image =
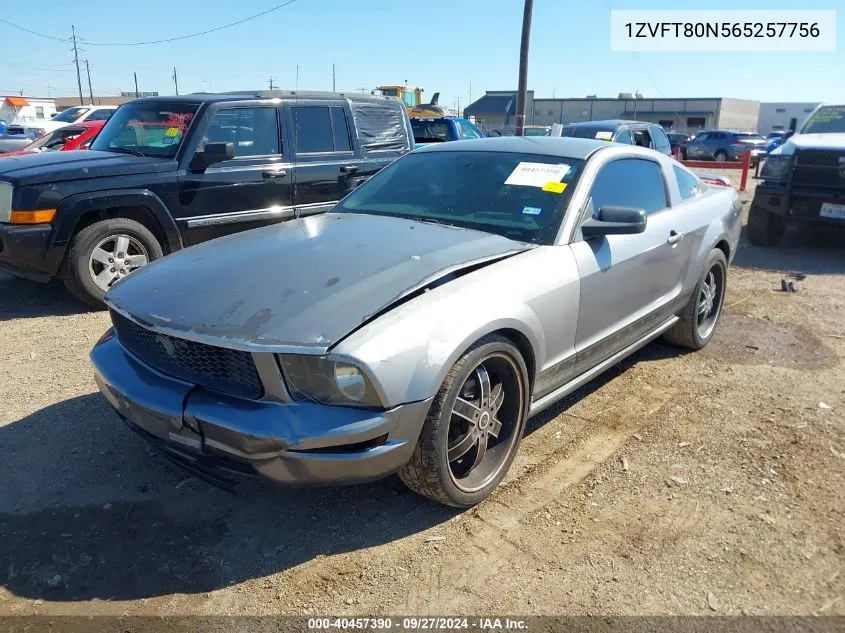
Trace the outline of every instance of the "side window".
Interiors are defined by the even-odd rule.
[[[466,122],[462,122],[458,125],[460,125],[461,131],[461,139],[473,139],[482,138],[483,135],[479,132],[475,126],[470,123]]]
[[[710,139],[712,135],[709,133],[701,133],[703,134],[699,134],[695,137],[694,142],[701,142],[706,141]]]
[[[263,107],[257,108],[245,107],[243,108],[224,108],[217,111],[213,116],[204,135],[203,144],[219,142],[233,143],[235,158],[279,154],[279,136],[276,109],[272,107]]]
[[[640,128],[633,131],[634,140],[636,145],[647,148],[652,148],[652,141],[650,136],[648,130],[644,128]]]
[[[651,129],[652,140],[653,140],[655,149],[659,151],[666,152],[670,146],[670,142],[668,137],[661,127],[657,126],[653,126]]]
[[[701,190],[700,181],[691,173],[677,166],[674,166],[674,171],[682,199],[687,199],[692,198],[699,194]]]
[[[325,153],[334,151],[334,138],[329,107],[319,107],[301,106],[292,108],[297,153]]]
[[[347,152],[352,150],[348,124],[344,108],[340,107],[331,107],[331,116],[333,132],[334,146],[334,151],[341,152]]]
[[[615,141],[619,143],[629,144],[633,144],[633,138],[629,129],[627,128],[620,128],[617,134]]]
[[[103,109],[99,110],[95,110],[86,120],[93,121],[108,120],[114,112],[114,110],[108,109]]]
[[[600,170],[592,186],[590,194],[594,217],[599,209],[606,206],[621,206],[641,208],[650,214],[659,211],[668,206],[666,189],[660,166],[653,161],[642,159],[620,159],[608,163]]]
[[[349,126],[344,108],[340,107],[306,106],[294,106],[292,110],[296,142],[296,150],[297,154],[318,153],[347,152],[352,150]]]

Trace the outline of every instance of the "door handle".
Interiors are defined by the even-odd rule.
[[[359,169],[360,168],[356,165],[342,165],[340,168],[341,172],[346,173],[356,173]]]
[[[679,242],[684,238],[684,234],[676,231],[672,230],[669,235],[667,239],[667,243],[673,245],[677,244]]]
[[[286,174],[286,170],[282,169],[277,170],[271,170],[263,171],[262,174],[263,178],[267,179],[274,178],[284,177]]]

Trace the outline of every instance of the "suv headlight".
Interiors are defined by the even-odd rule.
[[[781,181],[786,180],[792,165],[794,155],[790,154],[786,155],[782,154],[770,154],[765,160],[759,176],[765,180],[772,180]]]
[[[355,365],[321,356],[293,355],[278,355],[284,377],[291,395],[297,400],[314,401],[324,404],[331,405],[377,408],[383,405],[370,379],[364,371]]]
[[[9,183],[0,181],[0,223],[9,223],[11,218],[12,199],[13,189],[12,185]]]

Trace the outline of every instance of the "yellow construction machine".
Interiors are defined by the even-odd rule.
[[[439,96],[439,92],[434,94],[430,103],[423,103],[423,88],[409,87],[406,85],[384,85],[377,88],[380,94],[399,98],[406,105],[410,117],[429,118],[435,118],[444,116],[444,111],[438,104]]]

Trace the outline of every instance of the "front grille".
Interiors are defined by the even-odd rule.
[[[250,353],[196,342],[151,331],[113,311],[111,316],[118,338],[123,347],[147,364],[166,374],[220,392],[244,398],[260,398],[263,392],[259,376]]]
[[[845,158],[845,152],[839,150],[811,149],[809,150],[801,150],[797,153],[792,180],[794,185],[803,185],[807,186],[845,188],[845,162],[839,162]]]

